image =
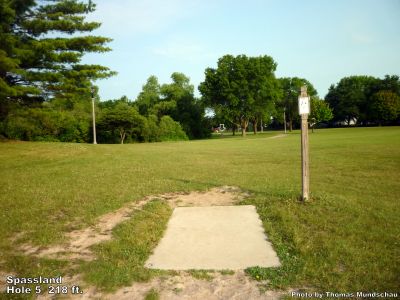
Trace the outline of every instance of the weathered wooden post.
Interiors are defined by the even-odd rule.
[[[309,197],[309,154],[308,131],[308,116],[310,112],[310,98],[307,94],[307,87],[302,85],[300,95],[298,101],[299,109],[299,113],[301,116],[301,146],[302,168],[302,201],[306,201]]]

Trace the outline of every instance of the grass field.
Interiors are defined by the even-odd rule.
[[[85,272],[89,282],[102,286],[104,282],[90,271],[109,269],[114,276],[123,278],[104,288],[110,289],[127,284],[133,280],[146,280],[151,274],[144,273],[143,277],[125,277],[126,268],[115,269],[99,260],[98,265],[88,265],[82,262],[78,268],[71,269],[70,262],[29,257],[16,250],[16,244],[26,242],[44,246],[62,241],[63,233],[92,224],[98,216],[117,209],[127,202],[138,200],[144,196],[168,192],[199,190],[225,185],[237,186],[253,195],[244,203],[256,205],[266,230],[283,263],[283,267],[276,269],[251,268],[247,272],[256,279],[269,279],[273,288],[305,288],[322,291],[395,291],[400,289],[400,127],[383,128],[359,128],[318,130],[310,135],[311,185],[312,200],[305,204],[299,203],[300,187],[300,133],[295,131],[282,138],[267,139],[279,133],[268,132],[255,136],[230,138],[224,137],[198,141],[144,144],[106,145],[12,142],[0,143],[0,271],[23,276],[53,276],[70,272]],[[127,237],[125,226],[138,226],[136,222],[122,225],[114,231],[115,239],[107,244],[96,247],[95,251],[103,261],[115,261],[121,264],[125,259],[135,261],[139,268],[162,229],[153,228],[153,244],[149,243],[136,259],[137,253],[119,254],[124,249],[129,249],[135,241]],[[168,218],[169,210],[157,203],[147,209],[159,211]]]

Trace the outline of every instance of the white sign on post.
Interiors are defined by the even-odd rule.
[[[310,97],[306,96],[307,97],[299,97],[298,101],[299,109],[299,113],[300,115],[305,114],[309,114],[310,112]]]

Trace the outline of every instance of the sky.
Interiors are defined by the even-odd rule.
[[[254,56],[267,55],[271,56],[277,64],[276,77],[301,77],[310,81],[317,90],[320,97],[324,98],[331,84],[336,84],[342,77],[354,75],[369,75],[382,78],[385,74],[400,75],[400,0],[248,0],[95,0],[96,11],[88,15],[87,20],[101,22],[102,26],[91,34],[113,38],[112,42],[107,45],[113,50],[106,53],[95,53],[85,55],[83,62],[105,65],[119,75],[94,82],[98,87],[101,100],[117,99],[124,95],[134,101],[150,75],[155,75],[161,84],[171,82],[170,76],[174,72],[181,72],[189,77],[196,90],[195,95],[200,96],[197,87],[204,79],[204,72],[207,67],[216,68],[218,59],[226,54]]]

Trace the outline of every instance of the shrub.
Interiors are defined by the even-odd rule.
[[[148,131],[146,132],[147,136],[146,137],[146,141],[152,142],[156,142],[160,141],[160,134],[158,124],[157,126],[158,121],[157,116],[153,115],[149,115],[147,119],[147,129]]]
[[[11,139],[34,141],[52,141],[75,142],[85,142],[88,138],[88,134],[89,120],[84,118],[79,119],[69,111],[58,111],[45,108],[26,108],[16,110],[8,115],[4,122],[4,129],[3,129],[5,136]]]
[[[174,121],[170,116],[163,116],[160,121],[159,125],[159,129],[160,141],[164,141],[188,140],[187,136],[178,122]]]

